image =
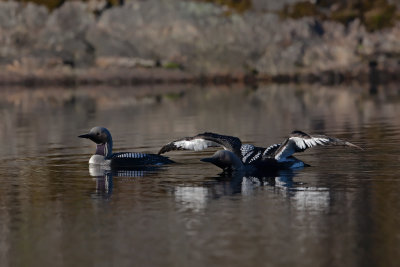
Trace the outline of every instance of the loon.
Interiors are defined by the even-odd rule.
[[[112,141],[112,137],[110,133],[106,128],[97,126],[92,128],[89,133],[77,136],[83,138],[89,139],[97,144],[96,150],[95,154],[90,157],[89,164],[95,165],[108,166],[112,168],[134,168],[142,166],[151,165],[157,165],[173,163],[174,162],[166,157],[155,154],[149,154],[132,152],[128,152],[112,153],[113,142]]]
[[[302,152],[307,149],[316,146],[336,145],[337,146],[348,146],[361,149],[360,147],[349,142],[336,138],[323,135],[310,135],[301,131],[293,131],[288,138],[281,143],[271,145],[265,148],[256,146],[249,144],[242,144],[241,140],[236,137],[207,132],[191,137],[182,138],[171,142],[163,146],[158,153],[159,155],[173,150],[190,150],[199,151],[211,147],[215,147],[222,146],[223,149],[232,152],[230,153],[216,151],[213,157],[204,159],[205,162],[210,162],[224,170],[242,170],[251,168],[260,171],[269,171],[300,168],[309,166],[292,155],[297,152]]]
[[[219,167],[225,172],[236,172],[240,173],[242,172],[246,172],[246,167],[239,157],[232,152],[227,150],[219,150],[215,152],[213,156],[206,158],[201,159],[201,161],[211,163]]]

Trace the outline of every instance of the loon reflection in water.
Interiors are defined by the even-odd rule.
[[[323,211],[329,206],[330,192],[325,188],[306,187],[300,182],[293,182],[296,172],[291,170],[279,170],[258,176],[254,175],[249,175],[244,172],[223,172],[212,181],[204,182],[201,186],[197,185],[176,185],[168,183],[168,187],[162,186],[170,189],[177,203],[185,209],[189,209],[193,211],[199,211],[206,207],[208,201],[226,196],[239,194],[245,196],[256,194],[258,188],[266,187],[272,189],[274,193],[286,198],[290,198],[293,204],[297,209]],[[137,178],[142,178],[155,173],[160,167],[145,167],[132,170],[107,170],[97,165],[90,165],[89,170],[90,174],[96,182],[95,192],[91,194],[91,198],[109,200],[113,193],[114,182],[118,183],[122,179],[129,182],[136,181]]]
[[[96,198],[100,196],[107,199],[112,195],[114,181],[112,180],[116,177],[121,178],[133,179],[131,178],[141,178],[147,176],[145,175],[153,174],[162,168],[158,166],[147,166],[137,167],[134,169],[116,169],[104,168],[104,166],[91,164],[89,166],[89,173],[93,178],[96,182],[96,188],[95,193],[91,195]]]
[[[239,171],[229,172],[225,171],[219,174],[219,177],[215,178],[218,183],[224,184],[224,186],[229,185],[229,189],[225,187],[224,195],[228,194],[236,194],[238,193],[247,195],[251,193],[255,188],[264,186],[275,187],[291,188],[294,184],[293,179],[296,173],[291,170],[275,170],[277,171],[262,172],[251,172]]]
[[[316,212],[324,212],[329,206],[331,195],[330,189],[323,187],[311,187],[299,182],[294,182],[293,179],[297,173],[290,170],[282,170],[276,172],[274,177],[272,172],[269,176],[245,176],[240,172],[235,172],[230,174],[226,173],[219,174],[219,177],[215,177],[215,181],[208,181],[201,186],[197,185],[190,186],[186,184],[182,186],[175,186],[171,192],[174,196],[177,204],[180,208],[194,212],[199,212],[205,209],[211,200],[233,195],[250,196],[260,194],[260,189],[268,189],[268,192],[278,196],[282,198],[286,198],[296,210],[307,212],[311,211]]]

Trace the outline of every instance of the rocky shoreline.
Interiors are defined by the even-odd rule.
[[[67,2],[51,12],[44,7],[30,3],[26,4],[12,1],[0,2],[0,85],[80,85],[91,84],[130,85],[148,83],[219,83],[296,82],[320,82],[326,84],[333,84],[352,81],[377,83],[398,80],[400,65],[400,22],[393,27],[369,33],[357,19],[346,26],[337,22],[323,21],[310,17],[298,19],[282,19],[275,13],[250,11],[242,14],[227,14],[223,7],[208,3],[172,0],[129,1],[124,5],[110,8],[98,15],[91,12],[87,4],[80,2]]]
[[[343,73],[332,71],[326,71],[318,73],[309,73],[289,75],[274,75],[276,76],[235,73],[194,74],[183,71],[166,70],[158,69],[146,69],[129,71],[125,70],[119,71],[115,70],[109,71],[98,69],[91,69],[89,70],[79,70],[61,73],[51,70],[35,72],[4,72],[0,73],[0,87],[18,86],[35,87],[43,87],[64,86],[68,87],[83,86],[97,86],[101,85],[116,86],[159,85],[176,85],[191,84],[206,85],[210,84],[219,85],[240,84],[251,85],[273,83],[292,83],[333,85],[358,83],[356,84],[392,84],[400,81],[399,72],[378,71],[371,68],[369,72],[357,73]]]

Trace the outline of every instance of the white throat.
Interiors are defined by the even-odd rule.
[[[105,156],[94,154],[96,155],[92,155],[89,161],[89,164],[98,165],[102,165],[106,166],[110,165],[111,160],[107,159],[105,159]]]

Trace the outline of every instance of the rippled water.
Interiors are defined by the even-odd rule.
[[[398,266],[400,259],[400,180],[398,175],[400,170],[400,88],[395,86],[371,90],[358,86],[345,87],[281,86],[274,85],[256,88],[197,88],[193,87],[133,88],[18,89],[14,88],[0,90],[0,180],[0,266],[29,266],[211,266]],[[213,154],[212,150],[200,152],[175,152],[168,154],[177,164],[158,169],[106,174],[88,168],[88,159],[94,151],[94,144],[76,137],[96,125],[106,126],[113,135],[115,151],[157,152],[162,145],[176,138],[209,131],[238,136],[245,142],[263,146],[282,141],[292,130],[297,129],[312,133],[322,133],[345,139],[363,147],[363,151],[340,147],[313,148],[297,156],[313,167],[259,179],[252,177],[220,177],[218,168],[199,161],[202,156]]]

